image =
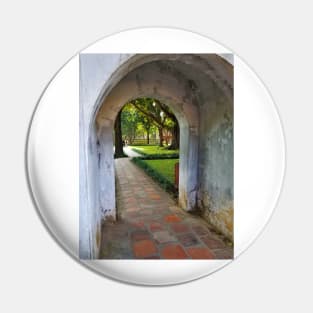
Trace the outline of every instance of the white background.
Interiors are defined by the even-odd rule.
[[[26,1],[12,1],[0,4],[0,24],[1,46],[0,69],[0,95],[1,191],[0,243],[1,251],[0,287],[1,293],[0,310],[5,312],[24,311],[93,311],[180,312],[202,310],[218,312],[312,311],[311,293],[312,267],[312,181],[312,101],[309,93],[312,88],[313,52],[311,11],[308,1],[297,1],[297,5],[291,5],[283,1],[263,1],[258,3],[239,1],[227,4],[222,1],[191,1],[192,6],[183,6],[180,1],[160,1],[155,2],[143,1],[119,2],[89,1],[82,5],[75,1]],[[230,48],[247,62],[258,74],[270,90],[280,112],[287,140],[287,171],[284,187],[279,204],[270,223],[255,244],[235,262],[209,277],[190,283],[173,287],[152,288],[131,286],[111,281],[86,270],[64,253],[49,235],[37,216],[28,193],[24,170],[24,147],[28,123],[36,102],[43,89],[54,73],[75,53],[100,37],[128,28],[153,25],[182,27],[209,36]]]

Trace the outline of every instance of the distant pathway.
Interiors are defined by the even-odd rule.
[[[114,223],[106,222],[103,227],[101,257],[107,259],[213,259],[225,259],[232,258],[232,248],[228,247],[221,239],[201,218],[187,213],[178,207],[168,193],[164,191],[148,176],[127,158],[121,158],[115,160],[117,185],[117,199],[118,221]]]
[[[132,150],[131,148],[132,147],[127,146],[123,147],[123,149],[124,153],[130,157],[138,157],[143,156],[138,153]]]

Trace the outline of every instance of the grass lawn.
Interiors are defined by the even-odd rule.
[[[162,147],[150,145],[148,146],[131,146],[131,148],[135,151],[144,155],[167,155],[178,154],[179,152],[179,150],[168,150],[164,148],[166,147]]]
[[[160,174],[167,179],[173,184],[174,184],[175,178],[175,174],[174,169],[175,163],[179,162],[179,159],[158,159],[156,160],[142,160],[142,162],[146,163],[146,164]]]

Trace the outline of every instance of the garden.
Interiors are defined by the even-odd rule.
[[[179,123],[171,109],[166,105],[155,99],[149,98],[140,98],[131,101],[124,106],[117,116],[114,127],[114,133],[115,149],[114,158],[125,157],[124,147],[127,146],[133,151],[141,156],[131,158],[133,162],[147,173],[151,177],[158,182],[161,187],[172,194],[177,196],[177,181],[175,181],[175,166],[177,171],[179,160]]]
[[[151,177],[160,184],[162,188],[171,193],[175,196],[177,196],[177,183],[175,180],[175,166],[179,161],[179,150],[169,150],[156,146],[132,146],[131,149],[136,152],[142,155],[141,157],[136,157],[132,159],[135,164],[141,168]]]

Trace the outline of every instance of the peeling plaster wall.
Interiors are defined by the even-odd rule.
[[[101,219],[102,217],[99,190],[98,169],[98,160],[99,146],[97,143],[97,138],[93,124],[95,111],[99,96],[101,94],[104,84],[121,64],[129,57],[128,55],[108,54],[80,54],[80,101],[79,105],[80,107],[79,126],[80,136],[79,149],[80,153],[79,176],[79,186],[80,190],[79,195],[80,214],[79,233],[79,258],[84,259],[97,258],[99,253],[101,233]]]
[[[221,100],[217,97],[211,100],[207,105],[203,105],[201,118],[200,141],[201,152],[200,153],[199,168],[200,178],[199,176],[200,186],[198,196],[198,204],[203,214],[204,218],[214,225],[218,230],[231,240],[233,240],[233,201],[234,197],[233,178],[233,156],[233,107],[228,103]]]
[[[196,208],[200,209],[204,217],[226,236],[232,240],[233,234],[233,69],[231,55],[220,57],[216,55],[158,55],[82,54],[80,58],[80,258],[98,258],[100,239],[101,220],[105,218],[115,218],[116,213],[115,202],[115,186],[112,131],[115,118],[121,107],[130,99],[142,96],[157,98],[170,106],[179,120],[181,131],[180,183],[179,190],[179,205],[188,210]]]

